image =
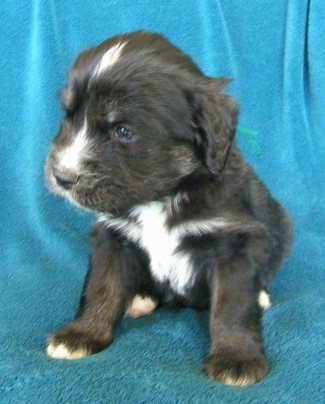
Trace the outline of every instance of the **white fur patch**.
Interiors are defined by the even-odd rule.
[[[100,76],[103,72],[112,67],[119,59],[126,42],[122,43],[119,43],[113,46],[107,50],[95,68],[93,76],[96,77]]]
[[[177,231],[178,231],[180,235],[185,236],[190,235],[197,236],[201,235],[215,232],[217,230],[228,229],[231,225],[227,220],[220,218],[211,218],[213,219],[197,220],[190,221],[183,223],[177,227]]]
[[[258,298],[258,302],[260,307],[265,311],[271,308],[271,304],[272,306],[269,294],[266,291],[262,290],[259,293]]]
[[[85,350],[80,350],[72,352],[69,351],[67,347],[63,344],[57,345],[59,346],[54,346],[50,343],[47,348],[47,354],[51,357],[55,359],[62,359],[73,360],[82,358],[89,355],[89,353]]]
[[[81,162],[86,155],[89,148],[89,141],[87,138],[87,122],[85,121],[83,128],[79,131],[71,144],[58,154],[59,167],[63,170],[70,170],[74,172],[79,172]]]
[[[170,203],[154,202],[145,205],[141,205],[134,208],[131,214],[131,220],[125,219],[114,218],[108,215],[98,215],[98,221],[102,222],[108,227],[119,229],[128,238],[135,242],[148,253],[150,260],[150,269],[152,274],[158,281],[163,282],[168,280],[173,290],[179,294],[184,295],[187,287],[191,287],[194,283],[193,270],[190,254],[184,251],[176,251],[183,238],[188,235],[200,235],[213,232],[217,229],[222,229],[229,226],[228,222],[221,218],[214,218],[210,220],[196,220],[185,222],[170,229],[167,227],[168,209]]]
[[[162,203],[157,202],[153,202],[145,206],[140,206],[133,211],[133,215],[137,218],[137,223],[133,224],[129,226],[127,235],[149,253],[151,264],[151,271],[154,277],[159,281],[163,282],[169,280],[172,288],[180,294],[184,294],[186,286],[190,286],[191,282],[192,269],[190,262],[190,257],[184,252],[175,252],[180,242],[180,237],[177,231],[173,230],[169,231],[166,226],[166,222],[167,216]]]
[[[156,307],[158,303],[158,302],[150,297],[146,296],[144,296],[136,295],[133,300],[130,306],[127,310],[125,314],[126,317],[131,317],[135,318],[148,315],[152,313]]]

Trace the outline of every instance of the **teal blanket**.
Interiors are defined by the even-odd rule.
[[[0,250],[0,403],[9,403],[309,403],[325,403],[325,307],[324,303],[325,267],[325,2],[321,0],[234,0],[230,1],[214,0],[100,0],[3,0],[0,5],[0,160],[1,164],[0,197],[1,229]],[[291,257],[276,278],[271,289],[273,306],[263,317],[265,343],[270,372],[259,384],[245,388],[227,387],[207,379],[201,369],[209,348],[208,313],[200,313],[190,309],[159,309],[150,317],[123,320],[116,332],[116,339],[109,349],[91,357],[75,361],[57,361],[45,356],[46,334],[64,324],[75,314],[85,274],[89,250],[88,233],[92,217],[48,193],[44,184],[43,165],[50,143],[58,128],[61,114],[56,90],[64,86],[66,71],[79,51],[112,35],[141,28],[158,31],[191,55],[206,74],[234,78],[226,90],[238,99],[241,109],[237,137],[240,148],[272,192],[291,212],[295,222],[295,246]]]

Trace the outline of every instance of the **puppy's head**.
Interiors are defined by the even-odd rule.
[[[57,136],[54,140],[46,162],[46,177],[48,186],[53,192],[66,197],[76,204],[98,212],[122,212],[134,205],[172,195],[183,182],[193,175],[219,176],[225,168],[236,125],[237,107],[233,100],[219,91],[228,80],[222,79],[212,79],[204,76],[190,58],[157,34],[140,32],[115,37],[95,47],[80,54],[69,73],[67,86],[61,93],[62,103],[66,113]]]

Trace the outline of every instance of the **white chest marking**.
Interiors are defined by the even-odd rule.
[[[146,205],[135,207],[130,215],[131,220],[114,218],[108,215],[98,215],[98,221],[103,222],[108,227],[118,229],[128,238],[137,244],[148,253],[150,260],[150,269],[154,278],[160,282],[169,281],[170,285],[174,291],[182,295],[186,294],[186,289],[194,284],[195,280],[194,269],[192,265],[190,254],[188,251],[177,251],[184,236],[189,235],[201,235],[222,228],[230,226],[227,221],[216,218],[211,220],[191,221],[182,224],[169,229],[166,224],[168,214],[168,210],[165,204],[158,202],[152,202]]]
[[[133,214],[137,219],[137,223],[129,226],[127,235],[141,247],[148,252],[150,259],[150,267],[153,277],[161,282],[169,281],[172,288],[180,294],[184,294],[186,286],[191,286],[193,280],[192,275],[193,270],[188,253],[184,252],[178,252],[177,249],[181,240],[181,236],[176,229],[168,230],[166,223],[167,216],[163,204],[155,202],[144,207],[140,207],[134,210]]]

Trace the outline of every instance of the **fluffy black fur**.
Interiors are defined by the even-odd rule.
[[[94,246],[78,313],[70,324],[50,336],[50,351],[62,346],[67,354],[79,353],[83,356],[100,351],[112,343],[114,326],[120,321],[136,295],[149,296],[163,304],[175,304],[210,310],[211,347],[205,370],[210,377],[228,384],[245,385],[259,381],[267,372],[261,333],[261,309],[258,303],[258,292],[267,289],[272,278],[290,251],[292,235],[291,222],[286,212],[273,198],[245,161],[236,147],[234,139],[238,110],[234,100],[220,91],[228,79],[205,77],[191,59],[159,35],[145,32],[136,32],[115,37],[80,54],[69,73],[67,86],[61,93],[66,115],[47,158],[46,173],[48,186],[54,193],[67,197],[76,204],[97,213],[93,234]],[[183,288],[177,288],[168,277],[162,281],[151,268],[151,254],[140,241],[142,228],[138,215],[154,202],[158,202],[165,219],[164,225],[167,233],[185,226],[185,230],[174,250],[190,258],[190,279]],[[73,169],[60,165],[60,157],[83,129],[86,133],[88,149],[80,154],[79,164]],[[106,50],[123,43],[118,60],[98,75],[96,70]],[[140,234],[138,238],[128,233],[132,227]],[[195,230],[188,230],[188,223],[194,223]]]

